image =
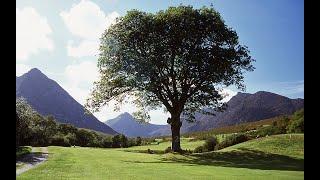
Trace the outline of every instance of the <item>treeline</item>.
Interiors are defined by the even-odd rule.
[[[143,139],[139,137],[135,138],[128,138],[124,135],[120,134],[113,136],[87,129],[77,128],[72,125],[68,124],[57,123],[53,116],[42,116],[31,108],[24,99],[20,98],[16,98],[16,147],[25,146],[47,146],[51,145],[56,146],[76,146],[91,147],[114,148],[136,146],[148,143],[148,140]]]

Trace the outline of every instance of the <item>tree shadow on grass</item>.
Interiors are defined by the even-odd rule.
[[[24,155],[23,156],[16,159],[16,163],[26,163],[31,164],[33,165],[38,163],[44,160],[48,157],[49,153],[37,152],[31,152],[31,153]]]
[[[300,159],[282,155],[267,153],[261,151],[243,148],[236,151],[218,152],[212,152],[197,154],[176,156],[164,156],[158,161],[152,162],[132,161],[130,162],[137,163],[179,163],[186,164],[191,166],[200,165],[219,166],[224,167],[247,168],[251,169],[272,170],[302,171],[304,171],[304,159]]]
[[[163,150],[148,150],[150,151],[146,150],[123,150],[121,151],[127,152],[140,153],[155,154],[165,154]]]

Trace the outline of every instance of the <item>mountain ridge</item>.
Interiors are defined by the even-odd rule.
[[[140,123],[135,120],[133,116],[126,112],[125,112],[116,117],[117,118],[110,119],[104,122],[106,124],[114,129],[118,132],[130,137],[138,137],[136,136],[147,137],[161,135],[163,134],[158,134],[154,131],[156,131],[163,128],[170,127],[167,125],[159,125],[148,123]]]
[[[42,115],[53,115],[58,122],[63,123],[68,123],[74,125],[79,128],[85,128],[94,130],[108,134],[114,135],[118,133],[112,129],[112,128],[101,122],[92,114],[85,114],[85,111],[82,105],[79,103],[65,90],[55,81],[49,78],[38,69],[34,68],[29,71],[21,76],[16,77],[16,97],[23,97],[36,111]]]
[[[303,108],[304,104],[304,99],[300,98],[292,99],[275,93],[264,91],[259,91],[252,94],[239,92],[234,96],[227,102],[228,106],[224,112],[216,112],[216,116],[210,116],[196,113],[196,123],[189,123],[182,118],[183,123],[181,129],[181,133],[193,132],[198,131],[209,130],[209,129],[238,124],[246,122],[258,121],[264,119],[270,118],[282,115],[287,115],[291,114],[295,111]],[[130,130],[135,131],[134,127],[130,121],[134,121],[133,117],[129,113],[125,113],[115,118],[105,122],[111,127],[120,132],[126,135],[132,135]],[[147,136],[155,136],[170,135],[171,131],[169,125],[162,125],[155,129],[147,129]],[[123,122],[116,124],[117,120],[122,120]],[[140,132],[143,130],[138,128]]]

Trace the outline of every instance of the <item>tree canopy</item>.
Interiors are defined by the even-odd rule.
[[[240,45],[237,33],[226,25],[218,12],[211,8],[204,7],[200,9],[195,9],[191,6],[179,6],[171,7],[164,11],[160,11],[153,14],[135,10],[128,11],[126,15],[117,19],[117,22],[106,29],[101,38],[100,51],[98,65],[101,76],[100,80],[96,82],[90,98],[85,106],[94,111],[112,100],[116,100],[120,105],[128,97],[133,97],[135,105],[140,109],[133,114],[136,119],[144,121],[150,119],[148,111],[164,106],[166,110],[170,112],[171,116],[167,121],[171,126],[173,151],[180,151],[180,128],[182,124],[180,117],[183,112],[188,121],[194,121],[194,112],[213,114],[206,109],[222,110],[225,104],[220,101],[223,99],[219,87],[233,85],[240,89],[244,89],[244,72],[254,70],[253,61],[246,46]]]
[[[219,102],[222,98],[216,85],[223,85],[228,86],[233,84],[244,90],[243,77],[244,71],[253,71],[252,59],[246,46],[240,45],[236,32],[225,24],[218,12],[211,8],[194,9],[190,6],[171,7],[164,11],[160,11],[154,14],[134,10],[128,11],[126,15],[118,19],[116,23],[106,30],[101,39],[100,52],[98,65],[101,75],[100,81],[96,82],[92,95],[87,104],[92,109],[97,110],[111,100],[123,101],[125,96],[131,95],[136,98],[135,103],[141,110],[134,117],[141,119],[148,119],[148,110],[159,108],[163,104],[170,113],[180,113],[184,111],[192,120],[194,112],[199,111],[202,107],[217,108],[223,105]]]

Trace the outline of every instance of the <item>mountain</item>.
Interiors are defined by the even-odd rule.
[[[215,112],[216,116],[210,116],[196,113],[196,123],[189,123],[182,118],[183,123],[181,129],[181,133],[207,130],[220,127],[234,125],[246,122],[258,121],[259,120],[266,119],[282,115],[289,115],[298,110],[304,107],[304,99],[292,99],[273,93],[264,91],[260,91],[253,94],[247,93],[238,93],[227,102],[228,108],[223,112]],[[117,117],[117,118],[106,121],[105,123],[117,131],[131,137],[138,136],[157,136],[170,135],[171,133],[170,125],[139,124],[134,119],[129,113],[124,113]]]
[[[169,135],[170,133],[170,127],[167,125],[157,125],[149,123],[140,123],[135,120],[129,113],[126,112],[122,114],[113,119],[111,119],[104,122],[118,132],[130,137],[138,137],[136,136],[147,137],[152,136]]]
[[[54,81],[50,79],[39,70],[35,68],[25,74],[19,77],[16,77],[16,97],[23,97],[36,111],[42,115],[53,115],[58,122],[64,123],[68,123],[80,128],[90,129],[113,135],[118,133],[105,124],[101,122],[93,115],[85,114],[85,111],[82,105],[80,104],[62,88],[59,84]]]
[[[182,128],[183,133],[184,132],[201,131],[219,127],[233,125],[248,122],[256,121],[282,115],[288,115],[304,107],[304,100],[299,98],[297,99],[293,99],[273,93],[264,91],[259,91],[253,94],[245,93],[239,93],[231,98],[227,103],[228,107],[224,112],[216,112],[216,116],[210,116],[199,114],[197,114],[197,122],[193,124],[189,124],[185,123]]]

